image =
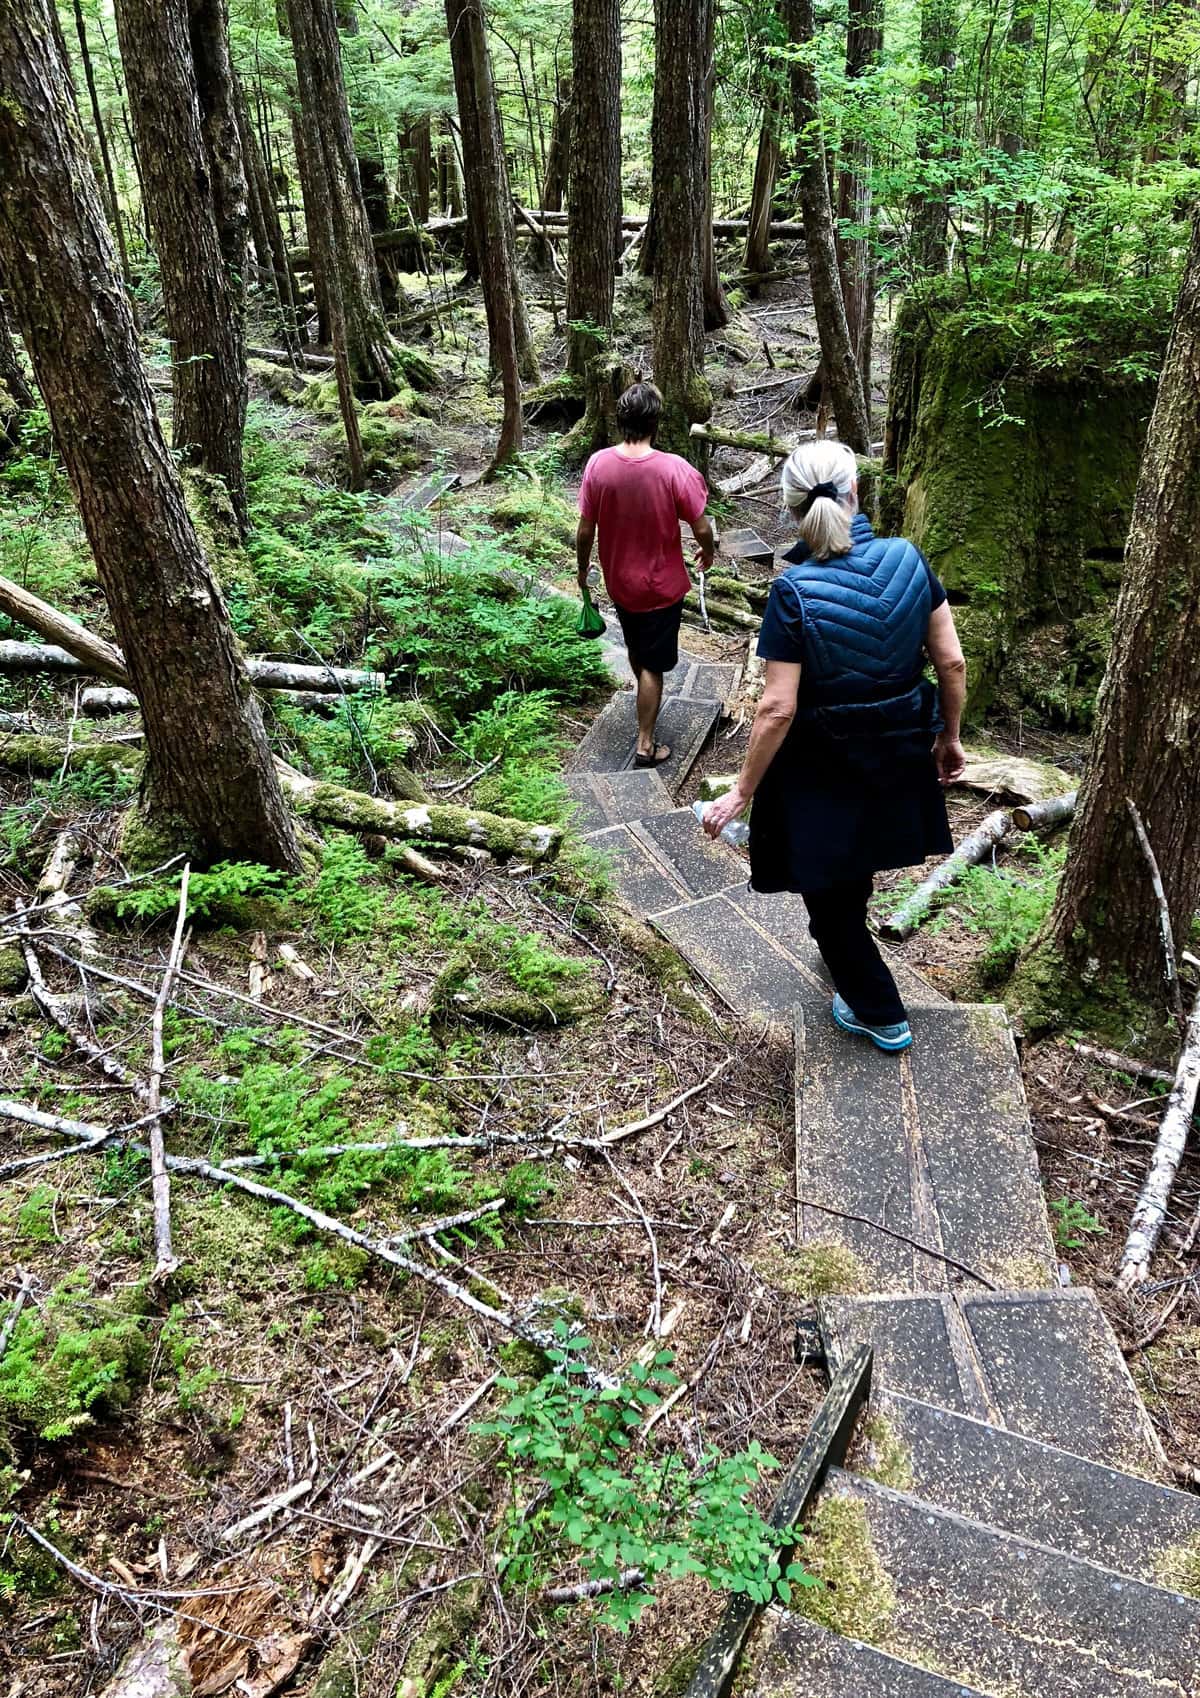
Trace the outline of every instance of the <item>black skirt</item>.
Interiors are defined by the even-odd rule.
[[[763,892],[818,890],[883,870],[918,865],[932,855],[949,853],[953,847],[942,790],[932,754],[933,734],[901,752],[881,744],[850,747],[810,723],[796,722],[759,785],[750,815],[751,888]]]

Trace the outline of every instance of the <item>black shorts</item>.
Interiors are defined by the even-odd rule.
[[[643,612],[628,611],[614,604],[631,663],[635,669],[642,668],[660,674],[670,671],[678,664],[678,639],[684,603],[682,599],[672,605]]]

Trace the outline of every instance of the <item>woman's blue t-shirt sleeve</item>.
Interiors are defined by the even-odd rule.
[[[800,600],[792,586],[782,577],[773,584],[764,614],[757,647],[758,656],[764,660],[803,664],[803,614]]]

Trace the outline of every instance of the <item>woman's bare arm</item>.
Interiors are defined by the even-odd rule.
[[[961,720],[966,694],[966,664],[949,603],[944,603],[931,614],[925,645],[938,679],[944,728],[936,737],[934,754],[941,783],[948,784],[958,781],[965,769],[965,754],[961,742]]]
[[[737,783],[731,791],[711,804],[705,811],[704,828],[711,837],[716,837],[725,826],[744,811],[780,747],[795,716],[801,669],[800,664],[767,661],[764,691],[757,708],[748,749]]]

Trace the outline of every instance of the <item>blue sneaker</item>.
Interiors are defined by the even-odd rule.
[[[867,1036],[879,1049],[893,1053],[903,1051],[912,1046],[913,1038],[907,1021],[889,1025],[873,1026],[860,1021],[848,1004],[839,994],[835,994],[832,1006],[833,1019],[840,1028],[849,1033]]]

